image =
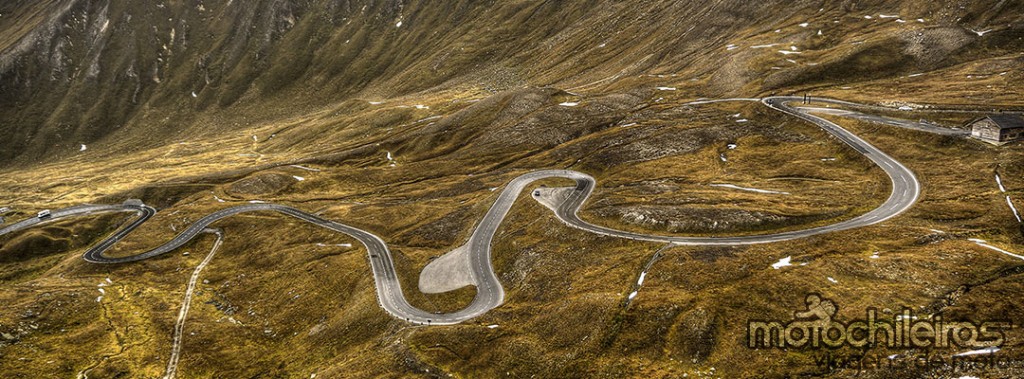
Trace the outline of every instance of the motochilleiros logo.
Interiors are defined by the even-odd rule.
[[[755,349],[764,348],[795,349],[838,348],[845,346],[857,348],[863,347],[886,346],[893,349],[935,349],[950,348],[971,349],[1000,348],[1005,341],[1004,330],[1012,329],[1012,323],[1008,321],[945,320],[939,315],[918,319],[912,309],[904,307],[900,312],[890,315],[880,315],[876,308],[870,307],[865,310],[864,318],[847,321],[836,320],[835,316],[839,309],[836,303],[812,292],[805,297],[805,310],[795,311],[793,319],[786,321],[749,320],[747,328],[748,347]]]

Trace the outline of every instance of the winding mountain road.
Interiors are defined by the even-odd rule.
[[[899,162],[852,133],[829,121],[789,106],[788,102],[800,101],[801,97],[771,97],[763,99],[736,99],[748,101],[760,101],[768,107],[813,123],[867,157],[886,172],[892,182],[892,192],[886,201],[874,210],[849,220],[830,225],[801,230],[770,234],[728,237],[690,237],[650,235],[612,229],[592,224],[579,218],[578,213],[597,185],[595,179],[584,173],[568,170],[543,170],[526,173],[512,180],[504,189],[476,227],[465,247],[469,248],[469,262],[477,289],[476,296],[466,308],[452,313],[436,314],[413,307],[404,297],[389,249],[385,242],[375,235],[357,228],[327,220],[291,207],[277,204],[249,204],[223,209],[201,218],[169,241],[146,252],[126,257],[107,257],[102,254],[155,214],[156,210],[137,201],[130,201],[120,205],[85,205],[54,211],[50,217],[28,219],[0,229],[0,236],[16,232],[58,219],[110,212],[136,212],[138,218],[100,243],[88,249],[83,256],[86,261],[103,264],[135,262],[168,253],[189,242],[218,220],[247,212],[278,212],[350,236],[360,241],[366,248],[374,277],[379,302],[383,309],[393,316],[411,323],[431,325],[451,325],[477,317],[501,305],[504,300],[504,290],[492,268],[492,242],[495,234],[516,200],[528,185],[538,180],[552,178],[574,179],[576,186],[560,190],[565,195],[549,205],[557,217],[571,227],[606,236],[680,245],[741,245],[777,242],[880,223],[909,209],[917,201],[921,187],[913,173]]]

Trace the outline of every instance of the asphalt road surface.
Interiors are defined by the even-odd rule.
[[[969,130],[949,128],[923,121],[917,122],[874,115],[849,110],[834,108],[800,107],[799,109],[805,112],[834,115],[894,126],[914,130],[943,135],[964,137],[971,135]]]
[[[277,204],[249,204],[223,209],[201,218],[169,241],[148,251],[125,257],[107,257],[102,254],[155,214],[156,210],[137,201],[130,201],[120,205],[84,205],[53,211],[51,216],[43,219],[31,218],[0,229],[0,236],[29,228],[58,219],[108,212],[136,212],[138,218],[100,243],[88,249],[83,256],[86,261],[102,264],[128,263],[147,259],[171,252],[189,242],[218,220],[248,212],[278,212],[352,237],[360,241],[366,249],[375,281],[379,303],[385,311],[397,318],[411,323],[431,325],[450,325],[477,317],[501,305],[504,300],[503,288],[492,267],[492,241],[500,225],[519,196],[531,182],[549,178],[566,178],[576,181],[576,186],[555,208],[556,217],[572,227],[607,236],[681,245],[740,245],[766,243],[788,240],[880,223],[907,210],[918,200],[920,185],[913,173],[899,162],[855,135],[835,124],[792,107],[785,103],[800,101],[801,97],[771,97],[759,100],[768,107],[813,123],[867,157],[887,173],[892,182],[892,191],[888,199],[876,209],[855,218],[830,225],[795,231],[761,235],[726,237],[691,237],[650,235],[617,230],[588,223],[578,218],[578,212],[593,191],[596,182],[590,175],[570,170],[544,170],[527,173],[516,178],[507,185],[479,223],[467,243],[470,253],[470,262],[477,285],[477,294],[469,306],[453,313],[435,314],[413,307],[404,297],[394,265],[392,255],[385,242],[375,235],[353,227],[327,220],[291,207]],[[738,99],[750,101],[757,99]]]

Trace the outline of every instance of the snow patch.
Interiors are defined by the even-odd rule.
[[[402,21],[398,21],[395,25],[396,28],[401,27],[403,23]]]
[[[976,355],[989,354],[993,354],[1001,350],[1000,348],[992,346],[994,347],[988,347],[976,350],[955,354],[954,357],[969,356]]]
[[[499,325],[497,324],[493,324],[486,326],[490,329],[494,329],[499,327]]]
[[[809,25],[809,23],[807,22],[805,22],[798,25],[804,28],[808,27]]]
[[[292,177],[298,181],[305,181],[306,179],[304,177],[298,176],[294,176]]]
[[[570,107],[574,107],[578,105],[580,103],[576,102],[564,102],[559,104],[561,106]]]
[[[313,172],[320,172],[321,170],[304,166],[300,165],[289,165],[292,167],[308,171]]]
[[[978,245],[1001,253],[1019,259],[1024,260],[1024,256],[1018,255],[1005,250],[994,246],[989,244],[985,241],[980,239],[971,239],[967,239],[972,242]]]
[[[776,194],[789,195],[789,193],[787,192],[768,190],[738,186],[730,184],[720,184],[714,183],[716,184],[710,184],[710,186],[715,187],[720,187],[740,190],[744,191],[761,193],[770,194]]]
[[[87,149],[87,145],[83,144],[80,145],[80,150],[79,150],[80,152],[88,150]]]
[[[839,282],[835,279],[831,277],[827,277],[827,280],[833,283],[837,283]]]
[[[678,89],[674,87],[670,87],[660,86],[655,88],[658,90],[663,91],[675,91]]]
[[[787,257],[781,259],[775,263],[771,265],[772,268],[777,270],[783,267],[790,266],[792,266],[791,261],[791,256],[787,256]]]
[[[1009,195],[1006,196],[1006,201],[1013,213],[1018,222],[1019,223],[1023,223],[1022,218],[1020,214],[1014,205]]]
[[[638,291],[634,291],[628,295],[628,300],[632,300],[638,295]]]
[[[1001,178],[999,174],[995,174],[995,178],[999,189],[1000,189],[1000,191],[1005,193],[1007,191],[1006,190],[1001,180]]]

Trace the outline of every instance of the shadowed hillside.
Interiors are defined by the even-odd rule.
[[[936,69],[961,62],[1009,54],[1022,48],[1019,1],[943,3],[914,1],[785,1],[754,2],[738,1],[453,1],[449,2],[296,0],[217,1],[19,0],[0,3],[0,124],[5,137],[0,143],[0,164],[25,163],[68,154],[103,138],[127,152],[163,143],[170,138],[202,132],[227,132],[239,126],[219,121],[224,117],[254,121],[293,116],[352,98],[392,98],[440,88],[493,92],[530,86],[555,86],[565,89],[604,91],[633,87],[646,75],[673,75],[672,81],[700,80],[705,86],[702,96],[752,95],[789,88],[883,78]],[[988,30],[983,37],[970,30]]]

